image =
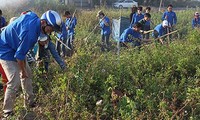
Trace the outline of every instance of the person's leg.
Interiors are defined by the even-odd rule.
[[[56,51],[54,43],[51,42],[53,41],[49,41],[48,50],[49,48],[51,55],[52,53],[53,58],[54,58],[61,68],[61,69],[65,69],[66,65],[65,63],[60,56],[59,56],[57,51]]]
[[[146,25],[145,27],[145,31],[149,31],[150,29],[150,25]],[[149,39],[149,34],[151,33],[147,33],[147,35],[146,33],[144,38]]]
[[[101,37],[101,43],[102,41],[101,46],[101,51],[105,51],[105,37],[104,33]]]
[[[110,39],[110,34],[106,34],[108,35],[105,35],[105,42],[106,48],[109,52],[110,48],[110,44],[109,37]]]
[[[32,83],[32,73],[28,63],[26,59],[26,69],[28,76],[28,78],[20,78],[21,80],[21,84],[24,96],[24,107],[34,107],[34,97]]]
[[[8,79],[7,86],[4,98],[3,109],[4,114],[8,113],[13,111],[14,104],[16,97],[16,93],[20,86],[20,73],[19,64],[18,66],[17,62],[11,61],[0,60],[0,64],[1,64]]]
[[[61,43],[58,41],[56,41],[56,50],[57,50],[59,55],[61,55]]]
[[[66,55],[66,48],[62,43],[62,49],[63,57],[67,56]],[[63,43],[66,44],[67,39],[65,39],[64,38]]]

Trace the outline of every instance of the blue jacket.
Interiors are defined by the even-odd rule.
[[[161,24],[157,25],[154,29],[155,30],[159,33],[158,37],[160,37],[166,33],[165,28],[161,25],[163,24]]]
[[[6,22],[5,18],[1,16],[0,19],[0,29],[6,26]]]
[[[197,19],[193,18],[192,21],[192,28],[199,27],[200,27],[200,18]]]
[[[27,52],[28,54],[29,49],[33,48],[33,47],[37,41],[41,30],[40,19],[36,14],[32,12],[28,12],[27,14],[21,16],[14,21],[5,28],[2,32],[0,38],[0,59],[12,61],[16,61],[16,59],[23,60],[25,59]]]
[[[67,39],[67,32],[66,28],[65,23],[62,22],[61,29],[61,33],[57,33],[57,37],[62,40]]]
[[[100,20],[101,34],[102,35],[107,35],[111,33],[110,24],[110,20],[106,15],[103,20],[101,18]],[[104,22],[104,21],[110,25],[108,26],[106,26]]]
[[[133,42],[135,38],[142,38],[140,33],[133,30],[133,28],[127,28],[127,30],[126,28],[122,34],[121,34],[120,38],[120,42]]]
[[[164,12],[162,17],[162,21],[165,20],[167,20],[170,24],[171,25],[175,25],[177,22],[177,18],[176,13],[172,11],[173,12],[169,12],[167,11],[165,12]]]
[[[68,18],[67,17],[65,24],[66,27],[68,27],[68,32],[67,30],[68,34],[69,35],[73,35],[75,33],[74,29],[77,24],[77,20],[76,17],[72,18],[72,17]]]
[[[134,24],[138,22],[144,18],[144,15],[142,14],[135,13],[132,17],[131,26],[132,28],[133,24]]]

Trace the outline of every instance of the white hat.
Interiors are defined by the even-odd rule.
[[[9,20],[9,24],[13,22],[13,21],[17,19],[17,17],[13,17]]]
[[[194,15],[196,16],[199,16],[199,13],[197,12],[196,11]]]
[[[169,25],[168,21],[166,20],[165,20],[162,22],[162,26],[165,27],[165,26],[168,27]]]
[[[47,35],[43,34],[41,34],[38,39],[38,41],[42,41],[41,42],[48,40],[48,39]]]
[[[96,17],[100,17],[98,16],[100,15],[104,12],[101,10],[99,10],[96,16]]]

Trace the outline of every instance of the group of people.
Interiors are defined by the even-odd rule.
[[[37,48],[37,42],[38,44],[38,51],[37,53],[38,59],[42,59],[46,57],[48,51],[50,51],[52,55],[60,66],[62,70],[66,70],[66,65],[62,57],[67,56],[72,53],[67,53],[65,48],[63,48],[67,46],[71,51],[73,49],[74,29],[77,23],[75,16],[71,16],[70,11],[65,11],[64,16],[66,20],[63,22],[61,17],[56,11],[50,10],[47,11],[40,17],[35,13],[29,10],[22,13],[19,17],[15,17],[11,19],[7,26],[5,18],[2,16],[2,12],[0,9],[0,26],[1,30],[0,41],[0,73],[2,77],[2,80],[4,84],[4,93],[3,114],[3,118],[6,118],[13,114],[14,101],[16,97],[16,93],[19,88],[21,83],[24,99],[24,107],[35,107],[36,105],[34,99],[33,89],[32,84],[32,77],[31,70],[29,66],[28,60],[32,61],[29,56],[33,57],[29,53],[35,50],[32,48]],[[56,46],[51,40],[50,36],[54,30],[55,32],[55,36],[59,39]],[[45,70],[48,71],[48,61],[45,65]]]
[[[30,53],[36,50],[32,49],[38,47],[37,58],[39,60],[43,60],[44,64],[45,71],[48,72],[49,62],[49,52],[50,52],[62,70],[66,69],[66,64],[62,58],[67,56],[71,56],[73,52],[73,44],[75,32],[75,28],[77,24],[77,20],[74,14],[72,16],[69,11],[65,11],[63,17],[66,19],[63,23],[61,16],[55,11],[51,10],[47,11],[39,18],[36,13],[29,10],[24,12],[18,17],[15,17],[6,27],[6,21],[4,17],[2,17],[2,12],[0,9],[0,28],[2,29],[0,39],[0,74],[1,74],[3,83],[5,83],[4,88],[5,93],[3,107],[3,117],[7,118],[9,116],[13,114],[14,101],[16,97],[16,93],[19,88],[20,84],[24,93],[24,107],[33,107],[35,106],[33,90],[32,85],[31,74],[31,70],[28,63],[31,55],[27,53]],[[145,8],[145,13],[142,13],[142,7],[133,7],[130,16],[130,26],[121,34],[120,39],[120,43],[121,47],[127,47],[126,43],[132,43],[132,47],[140,47],[142,41],[149,41],[151,26],[151,13],[150,15],[151,8],[149,7]],[[176,13],[172,11],[173,5],[168,5],[166,13],[165,11],[161,17],[162,23],[156,26],[153,30],[152,36],[157,39],[158,39],[161,44],[163,44],[162,36],[171,32],[175,27],[177,22],[177,18]],[[109,40],[111,32],[111,22],[109,18],[105,14],[103,11],[98,11],[97,16],[99,19],[99,26],[101,29],[101,40],[102,44],[101,49],[103,51],[110,51],[110,44]],[[192,21],[192,28],[199,27],[200,21],[198,12],[196,12]],[[51,40],[52,31],[56,31],[54,35],[57,40],[55,45]]]
[[[148,42],[149,36],[150,26],[152,22],[151,21],[151,17],[150,12],[151,8],[150,7],[146,7],[144,15],[142,12],[142,7],[134,7],[130,10],[132,10],[132,12],[130,15],[130,27],[125,30],[124,31],[121,35],[120,38],[120,42],[122,46],[126,46],[125,43],[127,43],[131,42],[134,47],[136,46],[140,46],[141,44],[141,42]],[[163,36],[170,34],[170,32],[174,31],[177,23],[177,18],[176,14],[173,10],[172,11],[173,7],[170,3],[167,8],[167,11],[164,12],[161,18],[162,22],[161,24],[156,25],[156,26],[153,30],[152,36],[156,39],[159,43],[164,44],[164,40],[163,42],[164,37]],[[194,17],[192,20],[192,28],[199,28],[200,24],[199,12],[195,12]],[[170,37],[172,36],[170,35],[169,35]],[[145,33],[146,32],[148,33]]]
[[[150,12],[151,8],[149,7],[147,7],[144,14],[142,12],[142,7],[137,7],[139,8],[134,7],[132,8],[132,12],[130,15],[130,27],[125,30],[124,31],[121,36],[120,39],[120,41],[122,44],[123,47],[125,43],[127,43],[131,42],[134,47],[136,46],[140,47],[141,46],[141,42],[146,42],[150,41],[149,36],[150,31],[152,22],[151,21],[151,17]],[[163,13],[162,18],[161,16],[162,23],[158,25],[153,29],[153,33],[152,36],[156,39],[158,39],[161,44],[163,44],[163,40],[162,37],[164,34],[168,34],[172,31],[175,26],[177,22],[177,17],[175,12],[173,11],[172,10],[173,6],[171,4],[167,6],[167,11]]]

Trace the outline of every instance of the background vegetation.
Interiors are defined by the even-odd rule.
[[[34,65],[33,70],[34,77],[33,80],[34,89],[38,105],[36,108],[27,110],[22,107],[23,98],[19,94],[15,106],[15,114],[12,119],[33,119],[52,120],[56,119],[63,120],[69,119],[72,120],[81,119],[85,120],[92,119],[100,119],[104,120],[117,119],[127,120],[138,119],[186,119],[197,120],[200,116],[200,47],[199,30],[191,30],[191,19],[195,11],[177,11],[178,19],[177,27],[182,39],[178,39],[167,45],[152,44],[145,46],[139,51],[136,49],[122,49],[119,56],[116,53],[116,43],[112,39],[112,50],[109,52],[101,52],[99,47],[100,39],[99,30],[94,31],[91,37],[86,40],[84,39],[92,30],[98,21],[95,17],[98,10],[93,11],[78,11],[76,15],[78,19],[78,24],[76,29],[75,52],[73,56],[65,60],[68,65],[68,69],[64,72],[59,70],[58,65],[52,60],[50,71],[46,78]],[[40,15],[45,11],[49,9],[57,10],[61,13],[68,8],[72,13],[75,9],[60,5],[56,5],[52,3],[41,2],[29,4],[19,9],[2,11],[8,20],[12,16],[17,16],[26,8],[33,10]],[[129,17],[129,10],[102,9],[111,19],[120,17],[120,15]],[[161,22],[160,20],[162,13],[153,10],[152,19],[154,23],[153,27]],[[3,101],[3,92],[1,92],[1,104]]]

